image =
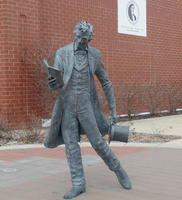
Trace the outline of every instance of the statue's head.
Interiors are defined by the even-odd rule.
[[[93,30],[93,25],[91,24],[87,21],[82,21],[78,23],[75,27],[73,31],[74,34],[76,39],[84,38],[88,38],[87,39],[89,43],[92,39],[93,37],[94,28]]]

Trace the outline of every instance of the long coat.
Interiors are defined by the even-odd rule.
[[[51,125],[44,143],[45,147],[50,148],[54,148],[59,145],[64,144],[64,142],[61,131],[61,121],[64,108],[64,94],[69,81],[71,77],[72,71],[74,64],[74,52],[73,43],[68,45],[57,50],[55,57],[54,63],[53,67],[61,71],[63,75],[63,80],[64,84],[61,90],[61,94],[58,96],[53,109],[51,121]],[[91,103],[94,113],[98,127],[102,135],[103,136],[108,133],[108,129],[109,127],[108,122],[104,116],[101,110],[97,94],[95,85],[94,76],[95,74],[97,76],[100,82],[105,93],[109,108],[111,111],[115,106],[115,100],[112,87],[112,84],[108,77],[101,60],[99,51],[95,48],[88,46],[88,56],[90,76],[90,97]],[[62,86],[58,83],[50,90],[54,90]],[[79,134],[84,134],[80,126]]]

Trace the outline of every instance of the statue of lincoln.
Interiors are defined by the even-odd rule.
[[[80,134],[85,133],[92,146],[96,152],[103,160],[110,170],[115,173],[121,186],[125,189],[131,189],[131,183],[128,176],[116,156],[108,145],[101,137],[108,133],[109,125],[100,108],[94,80],[94,74],[99,79],[105,94],[111,114],[113,122],[115,122],[117,117],[115,100],[111,81],[110,81],[102,63],[99,50],[88,45],[88,43],[93,39],[93,25],[86,21],[82,21],[76,25],[73,31],[75,37],[75,41],[57,50],[52,68],[59,70],[63,80],[63,84],[54,77],[48,77],[48,85],[51,90],[55,90],[61,87],[61,93],[56,100],[52,114],[51,125],[44,144],[48,148],[54,148],[61,144],[65,144],[65,149],[71,175],[72,183],[72,187],[70,191],[64,195],[64,199],[71,199],[86,191],[86,184],[80,151],[80,147],[78,143],[80,140]]]

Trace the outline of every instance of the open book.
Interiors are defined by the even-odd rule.
[[[47,74],[48,72],[48,77],[52,77],[56,79],[56,83],[61,87],[64,85],[63,80],[63,73],[59,70],[53,67],[48,65],[47,61],[44,59],[43,62],[46,68]]]

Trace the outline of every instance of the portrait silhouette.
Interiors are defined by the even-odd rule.
[[[128,15],[129,17],[132,22],[135,22],[137,19],[135,12],[135,5],[134,4],[130,4],[128,8]]]

